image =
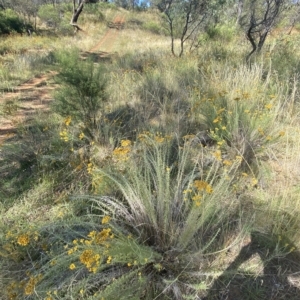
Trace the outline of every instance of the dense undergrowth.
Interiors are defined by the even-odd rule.
[[[298,198],[299,162],[299,93],[297,83],[299,69],[298,36],[289,36],[282,40],[270,39],[269,48],[247,65],[244,60],[247,50],[238,33],[233,31],[233,36],[221,42],[212,35],[203,37],[203,47],[180,59],[169,57],[168,49],[144,50],[119,54],[108,63],[91,59],[82,60],[79,49],[55,50],[48,65],[59,73],[54,80],[61,86],[55,93],[53,105],[48,115],[38,115],[34,122],[20,126],[17,134],[1,145],[0,162],[1,229],[0,234],[0,288],[3,292],[2,299],[218,299],[226,294],[233,299],[231,285],[240,286],[237,299],[273,299],[299,299],[299,290],[288,283],[287,276],[295,274],[300,262],[299,245],[300,203]],[[270,282],[275,278],[280,286],[276,289]],[[256,252],[261,260],[250,259]]]

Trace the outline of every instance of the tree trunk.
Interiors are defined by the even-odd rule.
[[[260,35],[259,41],[257,47],[257,52],[260,52],[263,46],[269,32],[267,29],[263,34]]]
[[[253,19],[253,15],[251,18],[252,20],[250,24],[250,26],[246,34],[247,38],[250,42],[252,47],[252,51],[247,55],[246,60],[248,62],[252,54],[257,50],[257,46],[255,40],[253,36],[253,32],[252,31],[254,30],[255,26]]]
[[[73,13],[70,24],[75,28],[75,33],[81,29],[77,24],[78,19],[83,9],[84,5],[86,2],[86,0],[80,0],[76,8],[76,0],[73,0]]]
[[[174,48],[174,37],[173,28],[173,24],[171,20],[170,27],[171,43],[171,51],[174,57],[175,56],[176,56]]]

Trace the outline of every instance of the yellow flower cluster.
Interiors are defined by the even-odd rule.
[[[76,246],[74,247],[69,249],[67,253],[69,254],[67,255],[70,255],[77,251],[78,250],[78,246]],[[73,242],[75,245],[74,241],[78,242],[76,241],[78,240],[74,240]]]
[[[270,110],[273,106],[270,102],[269,104],[266,104],[265,107],[266,109]]]
[[[109,264],[111,263],[112,257],[110,256],[108,256],[106,263]]]
[[[265,134],[262,128],[259,128],[257,129],[260,135],[264,136]]]
[[[68,116],[64,121],[65,125],[68,126],[70,125],[71,121],[71,116]]]
[[[128,147],[119,147],[115,149],[114,148],[113,154],[118,160],[122,160],[124,161],[128,160],[128,154],[129,154],[131,149]]]
[[[97,269],[99,268],[100,262],[100,258],[101,258],[100,254],[96,253],[91,249],[86,249],[88,250],[84,250],[80,256],[80,262],[85,265],[87,269],[91,272],[96,273]]]
[[[213,155],[218,161],[221,161],[222,159],[222,154],[220,150],[218,150],[214,152]]]
[[[92,173],[94,169],[94,166],[92,162],[89,162],[87,165],[87,171],[89,174],[93,174]]]
[[[121,147],[117,147],[113,152],[113,156],[119,161],[127,161],[129,158],[129,154],[131,151],[131,141],[129,140],[122,140],[121,143]]]
[[[221,121],[222,120],[219,116],[217,117],[213,120],[213,123],[217,123]]]
[[[171,135],[167,135],[163,136],[164,135],[160,132],[156,132],[155,134],[151,133],[148,131],[144,131],[144,132],[138,135],[138,137],[139,141],[143,142],[147,142],[147,138],[148,140],[150,137],[150,141],[152,138],[155,142],[159,143],[168,142],[173,139]]]
[[[20,235],[17,239],[17,243],[22,246],[27,246],[29,244],[30,240],[29,235],[27,234],[24,234]]]
[[[28,295],[32,295],[34,291],[36,284],[41,280],[42,276],[43,275],[39,275],[35,277],[33,276],[31,276],[29,280],[25,286],[24,289],[24,294],[28,296]]]
[[[213,192],[212,186],[207,183],[207,182],[200,180],[195,180],[193,183],[193,188],[189,188],[183,191],[184,197],[184,201],[186,201],[189,199],[191,199],[196,206],[199,207],[201,204],[201,200],[203,197],[203,192],[205,192],[208,194],[214,193]]]
[[[68,133],[66,129],[65,129],[59,133],[60,137],[60,139],[65,141],[66,142],[69,140]]]
[[[52,266],[56,265],[57,261],[55,259],[50,261],[50,265]]]
[[[110,216],[104,216],[102,219],[102,224],[106,224],[109,223],[109,222],[111,218]]]
[[[161,133],[157,133],[154,137],[154,140],[158,143],[162,143],[166,140],[165,139],[162,135]]]
[[[110,246],[109,240],[114,238],[111,228],[105,228],[100,231],[92,231],[88,234],[86,239],[77,239],[73,240],[74,247],[69,249],[67,244],[64,249],[68,249],[66,254],[71,255],[75,253],[75,252],[80,253],[75,256],[79,257],[79,261],[91,272],[96,273],[100,265],[102,256],[105,262],[105,256],[106,258],[106,263],[110,264],[112,260],[112,256],[109,255],[108,249]],[[102,224],[106,224],[111,220],[110,216],[104,216],[102,220]],[[77,268],[75,262],[72,262],[69,266],[69,270],[73,270]],[[103,249],[103,253],[100,255],[101,248]],[[88,249],[85,247],[88,246]]]
[[[232,99],[236,101],[240,101],[242,99],[249,99],[250,97],[250,93],[245,91],[242,91],[238,89],[236,90],[235,91],[236,94],[235,97]]]
[[[138,135],[138,140],[142,142],[145,142],[148,136],[149,137],[150,136],[150,132],[144,131],[144,132]]]
[[[85,135],[82,131],[79,135],[79,139],[82,140],[85,136]]]
[[[121,147],[130,147],[131,145],[131,141],[129,140],[121,140]]]
[[[258,183],[258,181],[254,176],[251,181],[252,186],[256,186]]]
[[[114,234],[111,233],[111,228],[106,228],[99,232],[95,231],[91,231],[88,235],[88,239],[83,239],[77,240],[77,239],[73,241],[73,243],[75,246],[67,250],[68,255],[70,255],[74,253],[78,250],[78,245],[80,245],[80,244],[89,246],[95,244],[93,245],[98,245],[102,244],[107,247],[110,246],[106,243],[108,239],[112,239],[114,238]],[[68,244],[64,247],[67,249],[68,248]]]
[[[221,123],[223,119],[222,117],[222,113],[226,111],[225,108],[219,108],[218,111],[216,106],[215,108],[217,115],[213,121],[214,124]],[[226,128],[226,126],[222,126],[225,128]]]
[[[231,166],[232,164],[233,163],[229,160],[225,159],[224,161],[223,159],[223,164],[226,166]]]
[[[209,194],[211,194],[213,191],[212,187],[207,182],[199,180],[195,180],[194,183],[194,187],[199,191],[204,191]]]
[[[95,243],[97,244],[101,244],[107,240],[107,239],[115,237],[113,236],[115,235],[111,234],[111,229],[109,228],[106,229],[101,230],[103,231],[97,233],[95,237]]]
[[[201,203],[202,195],[198,193],[196,194],[192,197],[193,202],[194,200],[195,205],[199,207]]]
[[[12,300],[17,299],[19,292],[18,288],[20,287],[20,283],[18,283],[15,281],[11,282],[11,283],[7,285],[6,294],[7,298],[10,300]]]

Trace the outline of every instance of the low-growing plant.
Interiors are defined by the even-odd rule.
[[[70,116],[74,122],[75,121],[82,125],[84,133],[91,139],[98,139],[100,134],[98,129],[100,117],[102,116],[101,112],[107,99],[106,90],[106,82],[105,71],[102,65],[95,66],[92,61],[82,61],[79,56],[78,52],[75,50],[71,52],[61,52],[58,56],[58,60],[60,64],[60,72],[57,77],[58,82],[63,86],[56,95],[53,107],[55,111],[65,117]]]
[[[228,42],[232,41],[234,37],[238,30],[236,24],[232,24],[228,23],[223,25],[219,24],[215,25],[211,25],[206,28],[205,32],[209,39],[220,41],[221,40],[228,43]]]
[[[63,191],[74,191],[74,181],[76,177],[80,183],[80,189],[86,191],[91,188],[91,180],[88,169],[90,163],[86,148],[87,146],[83,133],[69,130],[68,126],[71,120],[60,121],[58,116],[51,115],[51,119],[43,117],[39,117],[30,124],[19,127],[15,137],[11,137],[9,143],[5,143],[1,148],[0,163],[0,174],[4,179],[0,184],[1,195],[8,206],[12,204],[11,199],[18,198],[46,178],[51,178],[53,192],[59,194]]]
[[[264,150],[266,146],[272,142],[276,142],[279,137],[285,133],[278,130],[269,125],[274,123],[275,114],[269,110],[275,109],[271,103],[252,106],[246,101],[248,94],[246,93],[234,99],[230,99],[225,95],[211,96],[211,98],[204,98],[201,102],[201,113],[210,135],[218,144],[222,148],[230,147],[236,155],[240,155],[243,159],[244,163],[242,165],[243,168],[249,168],[258,162],[258,154]]]
[[[162,34],[167,35],[168,33],[162,25],[156,22],[150,21],[148,22],[143,23],[142,28],[145,30],[147,30],[155,34]]]

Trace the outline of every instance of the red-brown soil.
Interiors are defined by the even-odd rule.
[[[49,103],[52,99],[51,95],[56,85],[52,84],[49,84],[49,79],[56,73],[51,72],[46,74],[42,74],[31,79],[16,87],[13,92],[3,93],[0,99],[0,104],[4,110],[0,116],[0,145],[8,137],[12,136],[16,131],[17,126],[25,120],[33,116],[36,111],[47,111],[49,108]],[[12,105],[13,107],[12,111],[8,112],[9,109],[5,109]]]
[[[105,34],[102,38],[90,51],[90,52],[94,52],[99,50],[103,48],[105,48],[106,52],[112,51],[111,50],[118,36],[120,31],[119,30],[123,28],[125,20],[124,16],[117,15],[112,22],[108,24],[109,28]]]

